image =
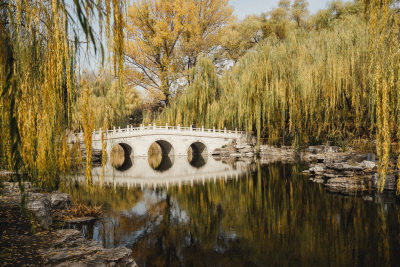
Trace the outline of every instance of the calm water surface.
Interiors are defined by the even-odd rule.
[[[86,236],[101,241],[106,248],[122,246],[132,248],[134,257],[139,266],[389,266],[400,266],[400,205],[392,197],[376,196],[372,198],[350,197],[329,193],[320,185],[309,182],[307,177],[300,175],[305,166],[300,164],[223,163],[210,158],[201,166],[193,166],[192,170],[182,166],[182,173],[172,169],[151,173],[146,177],[139,176],[140,169],[148,170],[140,160],[133,161],[132,172],[107,171],[104,180],[98,178],[104,185],[88,188],[75,184],[69,190],[74,199],[92,203],[103,203],[106,210],[104,219],[89,225],[77,226]],[[172,164],[185,164],[175,158]],[[98,174],[100,170],[94,170],[94,174]]]

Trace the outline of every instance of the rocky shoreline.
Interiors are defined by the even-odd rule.
[[[31,257],[37,257],[36,264],[32,264],[29,259],[21,260],[15,258],[15,255],[9,255],[13,258],[8,260],[8,264],[22,266],[35,266],[39,265],[50,266],[137,266],[132,256],[132,252],[130,249],[123,247],[108,249],[103,248],[100,242],[83,238],[81,231],[70,229],[59,229],[56,225],[62,223],[69,223],[89,220],[93,218],[79,218],[69,219],[59,215],[71,206],[71,201],[68,194],[59,192],[45,193],[34,187],[28,182],[21,183],[24,189],[24,193],[22,195],[18,183],[4,182],[2,191],[0,189],[0,209],[1,213],[6,213],[12,210],[15,214],[10,218],[0,221],[2,232],[0,237],[2,246],[9,242],[13,247],[13,240],[6,240],[10,237],[25,243],[27,247],[37,245],[33,250],[37,253]],[[24,217],[27,212],[34,221],[27,219],[25,226],[29,224],[37,225],[36,229],[14,229],[9,225],[18,224],[20,218]],[[6,248],[1,247],[2,254],[8,254],[5,252]],[[21,209],[21,203],[25,204]],[[12,223],[12,217],[16,221]],[[27,209],[24,213],[22,209]],[[23,195],[24,199],[20,199]]]
[[[374,154],[366,153],[359,153],[350,149],[345,152],[341,152],[339,148],[334,146],[312,146],[300,151],[288,146],[277,147],[261,144],[259,154],[254,144],[231,144],[214,152],[214,156],[224,159],[249,160],[257,157],[263,163],[279,162],[292,163],[301,161],[309,164],[309,168],[302,173],[305,175],[310,175],[310,181],[325,185],[327,191],[349,195],[374,194],[377,190],[378,184],[377,161]],[[385,180],[384,191],[393,192],[397,189],[398,170],[390,169]]]

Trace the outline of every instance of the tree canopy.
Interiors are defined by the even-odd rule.
[[[209,54],[218,45],[223,26],[231,20],[232,12],[227,0],[142,0],[134,2],[128,9],[127,35],[125,59],[127,65],[127,77],[130,82],[145,89],[158,101],[162,101],[166,107],[174,90],[180,85],[190,83],[189,76],[189,70],[195,65],[200,54]]]

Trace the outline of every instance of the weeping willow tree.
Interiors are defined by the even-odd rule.
[[[396,139],[398,144],[400,141],[400,131],[398,130],[400,123],[399,117],[400,107],[400,62],[399,39],[400,30],[399,26],[400,20],[400,16],[396,5],[400,2],[396,0],[385,0],[381,1],[373,0],[365,0],[370,37],[369,42],[369,47],[372,58],[370,63],[371,81],[371,85],[373,89],[373,99],[376,110],[377,148],[377,154],[379,158],[379,167],[380,191],[383,191],[383,189],[390,159],[392,145],[392,140]],[[397,193],[400,194],[400,178],[397,187]],[[400,156],[398,162],[398,168],[400,168]],[[399,144],[396,153],[400,152]]]
[[[191,79],[192,83],[187,89],[185,93],[181,95],[177,101],[172,103],[169,108],[162,113],[157,122],[165,121],[171,124],[175,124],[190,125],[194,123],[202,123],[207,127],[211,127],[217,118],[219,109],[217,101],[222,93],[222,88],[214,66],[212,62],[209,58],[204,57],[199,59],[198,63],[192,71]],[[146,120],[145,123],[149,123]]]
[[[116,0],[82,1],[74,1],[71,6],[62,0],[37,1],[29,0],[8,0],[0,2],[0,63],[0,90],[1,94],[0,105],[0,124],[1,134],[0,157],[6,161],[9,169],[23,172],[43,186],[55,188],[58,184],[60,175],[68,169],[68,159],[69,154],[66,135],[66,130],[71,123],[71,106],[77,86],[76,77],[76,52],[79,46],[77,29],[81,29],[86,37],[86,41],[94,45],[96,51],[100,51],[101,44],[95,37],[89,22],[90,18],[97,17],[101,27],[105,26],[107,39],[113,54],[115,68],[117,73],[122,72],[123,24],[122,18],[124,3]],[[102,22],[105,16],[107,22]],[[113,31],[110,30],[113,21]]]
[[[257,132],[259,138],[263,137],[272,142],[290,143],[317,142],[332,138],[343,138],[366,135],[372,130],[371,125],[365,118],[373,115],[372,110],[368,108],[371,100],[371,93],[368,84],[368,48],[367,27],[362,18],[352,16],[336,23],[332,29],[311,32],[295,31],[282,41],[272,37],[246,54],[232,68],[219,78],[210,62],[205,69],[202,62],[194,70],[195,81],[180,98],[160,115],[160,119],[172,123],[197,123],[209,126],[240,128]]]

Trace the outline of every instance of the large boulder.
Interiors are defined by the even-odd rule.
[[[51,209],[51,204],[49,200],[45,194],[37,193],[30,193],[28,197],[27,205],[27,209],[32,213],[37,221],[40,225],[42,227],[46,229],[50,228],[48,227],[52,224]]]
[[[70,207],[71,203],[71,200],[69,194],[65,193],[57,192],[52,192],[49,197],[52,209],[64,209]]]
[[[132,257],[132,250],[124,247],[104,249],[98,241],[84,239],[80,231],[72,229],[63,229],[55,232],[51,246],[49,249],[44,249],[39,251],[47,263],[46,266],[69,266],[83,267],[90,266],[128,266],[133,267],[137,266]]]
[[[362,166],[367,169],[372,169],[376,168],[376,163],[373,161],[364,160],[361,164],[361,166]]]
[[[369,177],[335,177],[337,178],[333,178],[329,179],[325,185],[329,191],[334,192],[336,192],[346,194],[355,194],[359,192],[363,192],[369,190],[369,184],[370,180]]]
[[[323,165],[316,164],[318,165],[314,165],[314,166],[309,168],[309,171],[313,174],[321,174],[323,173],[325,169]]]

